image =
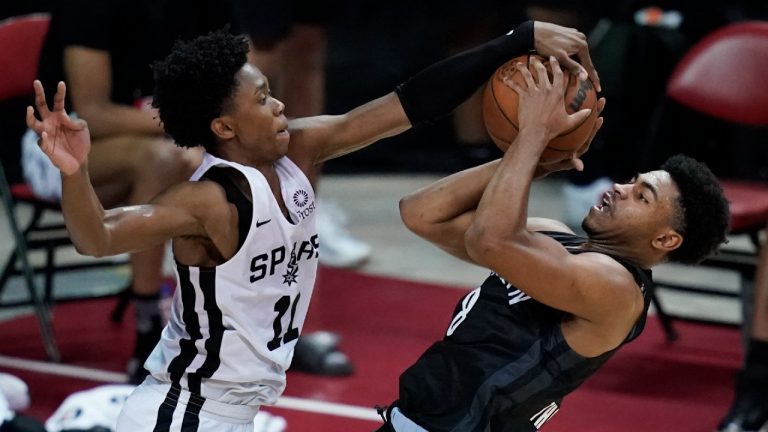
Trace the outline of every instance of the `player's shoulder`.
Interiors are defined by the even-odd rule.
[[[581,287],[580,291],[593,299],[596,303],[605,306],[601,308],[610,313],[620,310],[635,310],[644,303],[642,292],[634,274],[622,263],[616,258],[602,253],[594,252],[587,252],[572,256],[569,258],[575,266],[576,282]]]
[[[171,186],[159,195],[153,200],[153,204],[157,204],[193,210],[196,214],[201,211],[211,210],[227,202],[226,192],[220,184],[212,181],[184,181]]]

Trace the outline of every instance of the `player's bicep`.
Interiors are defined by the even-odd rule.
[[[554,308],[568,312],[588,320],[598,318],[604,311],[604,305],[594,300],[606,285],[606,279],[600,265],[596,265],[583,256],[570,254],[560,243],[545,235],[529,231],[513,242],[501,241],[492,246],[488,253],[483,255],[483,264],[499,274],[516,287],[531,297]]]
[[[123,207],[106,211],[105,216],[105,222],[109,236],[109,254],[129,252],[145,250],[163,243],[176,237],[205,235],[204,225],[205,213],[211,211],[209,206],[201,205],[201,200],[205,201],[205,196],[210,195],[202,188],[184,184],[175,186],[157,197],[149,204]]]

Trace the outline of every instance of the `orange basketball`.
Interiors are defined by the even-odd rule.
[[[518,94],[505,82],[505,78],[525,85],[524,78],[514,65],[518,63],[527,64],[535,80],[538,75],[529,61],[533,57],[538,57],[547,68],[549,60],[534,54],[514,58],[498,68],[486,85],[483,101],[483,115],[485,126],[491,138],[503,152],[507,149],[518,133]],[[591,80],[581,81],[564,69],[564,84],[566,88],[564,96],[564,104],[568,115],[585,108],[593,108],[591,114],[580,124],[574,128],[564,132],[552,140],[542,154],[539,161],[547,163],[559,161],[568,158],[586,143],[598,114],[596,109],[597,95]]]

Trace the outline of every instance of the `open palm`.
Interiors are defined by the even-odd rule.
[[[35,97],[35,104],[41,119],[37,119],[34,114],[34,110],[31,106],[27,107],[26,118],[27,126],[35,131],[40,137],[39,146],[57,168],[65,175],[70,175],[78,171],[85,162],[91,145],[89,132],[86,121],[79,119],[70,119],[65,110],[65,103],[66,87],[63,82],[59,82],[54,98],[53,111],[49,110],[47,104],[42,84],[37,79],[34,83]]]

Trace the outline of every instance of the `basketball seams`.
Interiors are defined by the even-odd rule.
[[[516,132],[519,132],[519,128],[515,122],[514,122],[508,117],[506,112],[502,108],[496,96],[496,89],[492,82],[491,84],[491,93],[494,104],[503,118],[514,128]],[[502,85],[507,85],[503,83],[501,79]]]

